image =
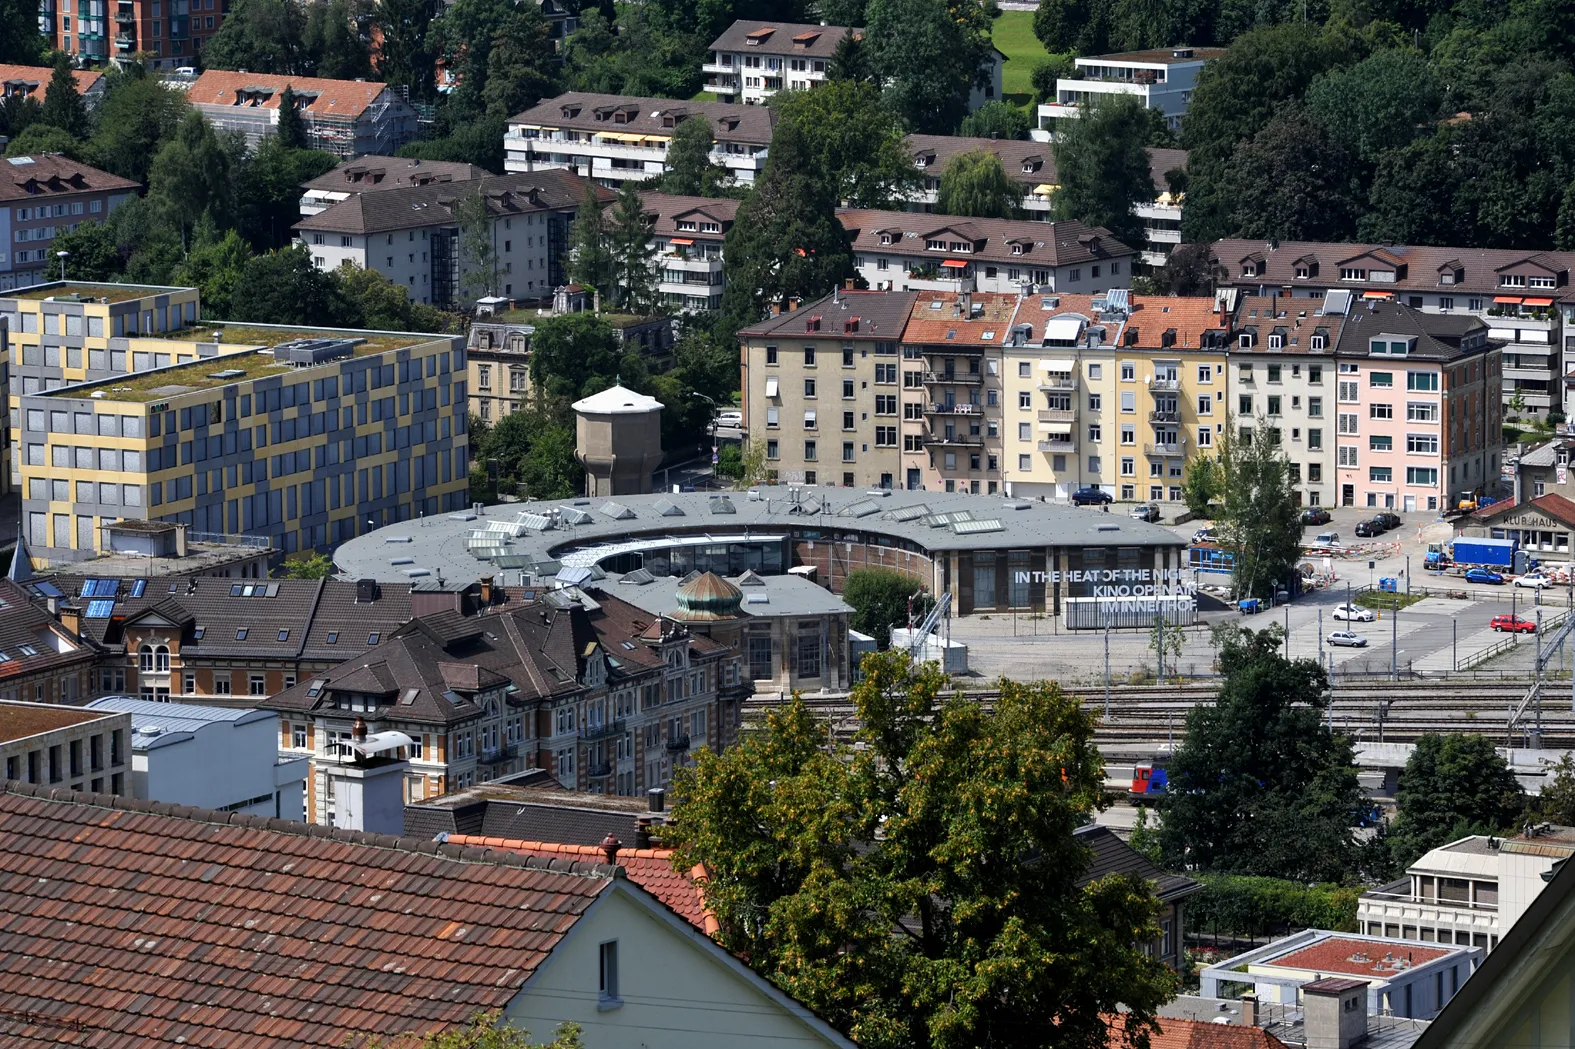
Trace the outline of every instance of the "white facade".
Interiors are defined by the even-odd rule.
[[[626,131],[595,132],[512,122],[505,136],[505,170],[510,173],[563,169],[613,189],[629,180],[642,182],[665,174],[669,137],[649,136],[640,141],[628,141],[632,136]],[[715,141],[710,156],[713,163],[727,170],[737,183],[752,184],[764,167],[769,144]]]
[[[266,711],[167,703],[127,696],[109,696],[87,704],[92,709],[130,713],[134,796],[149,800],[298,821],[304,820],[305,782],[309,763],[304,759],[281,756],[278,714]]]
[[[1077,58],[1074,63],[1082,76],[1078,79],[1058,79],[1056,100],[1038,106],[1039,129],[1034,137],[1048,139],[1053,133],[1053,120],[1079,117],[1079,105],[1104,96],[1126,95],[1138,98],[1145,108],[1162,111],[1171,130],[1179,129],[1198,76],[1206,60],[1223,53],[1222,49],[1198,49],[1180,47],[1171,49]]]

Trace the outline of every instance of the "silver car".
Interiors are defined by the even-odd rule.
[[[1367,638],[1349,631],[1335,631],[1326,636],[1326,640],[1329,645],[1340,647],[1366,647],[1368,643]]]

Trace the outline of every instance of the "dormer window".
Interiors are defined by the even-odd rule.
[[[1297,266],[1295,272],[1296,279],[1309,279],[1311,275],[1310,269],[1307,265],[1303,264]]]
[[[1316,350],[1324,350],[1326,343],[1326,337],[1322,334],[1313,334],[1310,338],[1309,344],[1311,349]]]
[[[926,239],[926,250],[933,251],[945,251],[947,246],[945,240],[935,239]]]
[[[1440,285],[1451,286],[1457,283],[1456,271],[1446,270],[1440,273],[1439,278]]]
[[[1501,274],[1499,283],[1501,287],[1514,288],[1524,288],[1526,285],[1526,277],[1523,275],[1511,274]]]
[[[1239,347],[1243,349],[1251,349],[1256,341],[1253,334],[1245,332],[1240,334],[1238,341]],[[1244,371],[1248,370],[1251,366],[1244,366]]]
[[[720,227],[719,223],[713,222],[705,222],[701,224],[701,231],[712,233],[720,233]]]
[[[1024,245],[1020,242],[1014,242],[1011,246],[1011,255],[1022,255],[1024,252]]]
[[[1374,355],[1407,356],[1415,340],[1390,336],[1384,336],[1370,340],[1370,352]]]
[[[1282,349],[1284,344],[1284,335],[1277,333],[1272,333],[1268,338],[1268,349]]]
[[[678,229],[682,232],[695,232],[698,226],[694,220],[678,220],[676,224]]]
[[[893,236],[888,232],[882,232],[879,236],[880,244],[884,246],[890,246],[893,242]]]
[[[1245,277],[1254,277],[1258,275],[1256,263],[1248,262],[1242,264],[1242,275]]]
[[[1527,288],[1548,289],[1556,288],[1556,279],[1550,276],[1532,276],[1527,279]]]

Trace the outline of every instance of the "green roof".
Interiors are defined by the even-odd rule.
[[[130,284],[103,284],[72,282],[68,281],[37,285],[0,294],[0,298],[35,301],[52,298],[75,295],[90,299],[107,299],[113,303],[192,290],[180,287],[150,286]]]

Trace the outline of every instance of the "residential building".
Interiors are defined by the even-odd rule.
[[[486,1012],[540,1038],[571,1022],[591,1049],[627,1044],[632,1029],[649,1049],[717,1049],[754,1043],[812,1049],[852,1049],[852,1043],[745,965],[640,882],[655,863],[637,851],[626,869],[611,846],[599,858],[555,857],[326,828],[15,783],[0,784],[0,832],[8,843],[0,867],[13,889],[0,898],[4,925],[27,929],[33,970],[0,976],[8,1011],[0,1026],[10,1044],[54,1044],[61,1030],[112,1031],[124,1042],[202,1044],[243,1038],[251,1049],[344,1045],[368,1034],[409,1043],[458,1031]],[[294,974],[264,994],[237,990],[274,969]],[[69,887],[110,886],[91,890],[96,902],[61,907],[57,897]],[[324,948],[323,930],[383,929]],[[245,891],[218,892],[214,886],[244,885]],[[169,1015],[149,1014],[153,1000]],[[93,966],[78,960],[91,947]]]
[[[105,549],[102,526],[127,519],[173,521],[206,532],[267,537],[276,553],[330,548],[364,528],[468,506],[468,448],[464,348],[461,336],[300,329],[263,325],[217,325],[177,339],[116,339],[106,351],[88,350],[89,364],[118,369],[118,378],[94,379],[21,397],[23,513],[30,550],[49,561],[79,561]],[[140,357],[178,353],[199,358],[186,364],[149,360],[131,375]],[[56,317],[85,321],[83,304],[57,303]],[[171,304],[165,334],[183,304]]]
[[[19,540],[13,565],[6,579],[0,581],[0,678],[0,701],[13,702],[76,704],[95,694],[95,650],[91,643],[67,625],[56,620],[46,601],[35,600],[35,584],[29,583],[28,558],[25,545]]]
[[[296,821],[304,820],[305,758],[281,758],[278,715],[267,711],[167,703],[125,696],[110,696],[91,701],[87,709],[127,713],[131,718],[132,779],[134,796],[155,801]]]
[[[401,731],[412,738],[406,787],[407,803],[534,769],[547,769],[565,788],[634,797],[668,782],[673,768],[688,761],[693,747],[722,748],[736,736],[738,700],[749,690],[740,677],[740,654],[668,616],[653,616],[605,592],[507,590],[483,582],[478,602],[418,616],[371,653],[322,672],[265,701],[289,723],[290,752],[313,762],[307,808],[309,821],[333,824],[336,810],[327,782],[355,721],[362,718],[375,731]]]
[[[657,289],[666,305],[675,312],[693,312],[719,309],[725,284],[722,251],[724,237],[733,224],[740,202],[733,199],[717,199],[648,192],[640,195],[651,225],[655,267],[658,275]]]
[[[827,79],[828,67],[840,41],[850,32],[861,39],[865,30],[858,28],[739,19],[713,41],[701,68],[707,76],[707,89],[725,102],[761,105],[779,90],[810,90]],[[992,47],[981,71],[983,84],[971,88],[969,111],[1002,97],[1002,67],[1005,55]]]
[[[310,147],[350,158],[366,154],[391,154],[416,137],[417,115],[398,88],[379,82],[299,77],[209,69],[203,72],[187,91],[188,102],[221,130],[243,132],[250,147],[276,132],[282,93],[290,88]]]
[[[0,759],[4,764],[4,779],[53,789],[61,787],[98,794],[125,794],[131,786],[131,764],[128,745],[132,722],[128,714],[6,699],[0,701]]]
[[[0,292],[38,284],[60,273],[62,261],[56,256],[53,239],[73,230],[83,222],[101,222],[116,206],[136,195],[139,184],[57,154],[43,153],[5,158],[0,179]]]
[[[363,155],[348,159],[330,171],[302,184],[301,215],[306,219],[340,202],[362,193],[439,184],[472,182],[490,176],[485,169],[467,163],[400,158],[389,156]]]
[[[1335,354],[1346,319],[1342,295],[1300,303],[1282,298],[1243,296],[1236,304],[1233,320],[1234,335],[1230,351],[1231,394],[1221,405],[1231,425],[1251,428],[1259,417],[1280,433],[1281,445],[1291,465],[1291,479],[1298,505],[1315,506],[1336,504],[1337,396],[1341,389]],[[1365,494],[1357,502],[1366,503]]]
[[[470,410],[489,424],[524,408],[531,389],[529,375],[530,339],[536,329],[528,324],[481,319],[471,323],[467,336],[467,357],[469,370]]]
[[[903,212],[844,209],[836,213],[843,226],[851,232],[857,272],[874,290],[1020,293],[1024,291],[1088,293],[1129,286],[1137,251],[1113,238],[1106,229],[1072,221],[1047,223],[1022,220],[981,219]]]
[[[545,302],[563,282],[562,260],[568,244],[568,228],[584,198],[586,183],[566,171],[541,171],[484,178],[461,184],[430,184],[354,195],[302,220],[294,227],[319,269],[334,269],[346,264],[377,271],[404,288],[414,301],[467,312],[473,304],[464,300],[468,285],[489,282],[498,294],[510,299]],[[465,257],[462,208],[479,195],[489,215],[493,273],[490,282],[471,272]]]
[[[660,825],[665,821],[666,792],[660,787],[638,798],[564,790],[547,770],[534,771],[443,793],[404,806],[402,832],[408,837],[432,840],[461,834],[582,846],[598,846],[610,834],[624,844],[640,849],[656,842]]]
[[[711,160],[722,167],[739,183],[752,184],[763,169],[776,120],[775,110],[753,108],[728,100],[716,103],[570,92],[542,102],[510,119],[505,139],[505,168],[510,174],[564,169],[613,189],[628,180],[642,181],[665,173],[667,151],[678,126],[693,116],[707,121],[713,141]]]
[[[1358,908],[1358,929],[1373,936],[1426,942],[1468,944],[1491,952],[1546,886],[1545,876],[1575,852],[1575,829],[1542,824],[1528,827],[1514,837],[1472,835],[1431,850],[1407,868],[1405,877],[1361,895]]]
[[[913,292],[835,292],[831,296],[740,331],[744,428],[752,439],[763,442],[771,476],[784,482],[890,488],[902,485],[901,401],[924,404],[923,358],[901,350],[902,333],[917,297]]]
[[[53,73],[53,67],[0,64],[0,98],[28,97],[42,104],[45,100],[48,86]],[[87,69],[72,69],[72,75],[85,104],[91,109],[103,97],[105,86],[102,71]]]
[[[1520,550],[1541,561],[1569,560],[1575,543],[1575,503],[1565,489],[1534,496],[1527,493],[1519,503],[1507,499],[1479,509],[1457,523],[1457,535],[1517,540]]]
[[[1349,289],[1355,298],[1394,302],[1424,313],[1475,316],[1487,322],[1489,338],[1502,344],[1502,396],[1507,415],[1541,419],[1548,410],[1566,410],[1561,378],[1568,369],[1559,363],[1565,323],[1575,324],[1575,297],[1569,279],[1575,252],[1390,245],[1238,240],[1215,241],[1213,253],[1216,286],[1238,288],[1243,294],[1321,298],[1333,289]]]
[[[1559,494],[1568,498],[1575,495],[1575,491],[1570,482],[1569,461],[1572,447],[1575,443],[1566,433],[1521,451],[1517,456],[1513,447],[1506,447],[1505,454],[1504,478],[1507,483],[1513,470],[1513,501],[1518,503],[1532,501],[1549,494]]]
[[[1335,471],[1339,505],[1437,511],[1499,483],[1503,442],[1501,422],[1502,344],[1490,338],[1490,326],[1478,317],[1424,312],[1380,298],[1350,306],[1337,345]],[[1325,296],[1325,312],[1338,312],[1341,296]],[[1236,334],[1237,342],[1257,337],[1243,327]]]
[[[1365,981],[1366,1013],[1429,1020],[1460,990],[1487,953],[1482,947],[1424,942],[1308,929],[1206,967],[1201,974],[1201,996],[1218,999],[1224,985],[1249,985],[1259,1003],[1286,1006],[1303,1004],[1302,992],[1306,984],[1333,976]]]
[[[185,70],[200,64],[201,49],[222,24],[228,9],[223,0],[88,0],[87,6],[77,5],[74,9],[68,0],[39,0],[39,26],[51,48],[67,52],[78,62],[102,65],[108,62],[135,58],[153,72]]]
[[[1160,930],[1159,938],[1144,945],[1145,953],[1157,958],[1178,972],[1185,971],[1188,965],[1183,937],[1185,926],[1185,900],[1204,889],[1202,884],[1183,875],[1166,873],[1158,869],[1142,854],[1117,836],[1107,827],[1090,824],[1075,829],[1074,837],[1078,844],[1092,852],[1092,863],[1080,879],[1080,884],[1086,885],[1106,876],[1117,875],[1136,876],[1148,883],[1161,904],[1157,920]]]
[[[964,152],[983,151],[998,155],[1007,176],[1020,186],[1025,218],[1049,221],[1052,199],[1059,186],[1053,148],[1044,142],[947,136],[909,135],[905,142],[923,176],[919,188],[909,197],[911,210],[934,213],[938,198],[940,178],[951,158]],[[1146,237],[1140,260],[1149,265],[1162,265],[1172,248],[1180,242],[1183,196],[1171,190],[1171,173],[1186,171],[1187,153],[1182,149],[1148,148],[1152,180],[1159,196],[1151,201],[1134,201],[1133,210],[1144,222]]]
[[[121,284],[100,285],[76,282],[56,282],[20,288],[14,296],[0,296],[0,348],[0,371],[8,394],[6,436],[10,484],[20,484],[22,465],[20,459],[21,397],[80,383],[114,378],[125,373],[198,360],[198,344],[146,337],[187,329],[198,321],[198,290]]]
[[[1037,137],[1053,138],[1056,120],[1078,118],[1080,106],[1108,96],[1136,97],[1146,109],[1161,112],[1170,130],[1179,130],[1199,75],[1207,62],[1224,54],[1224,48],[1199,48],[1180,46],[1106,55],[1075,58],[1077,77],[1057,79],[1055,101],[1039,104]]]

